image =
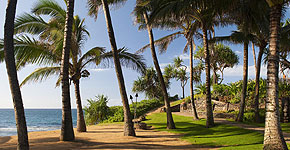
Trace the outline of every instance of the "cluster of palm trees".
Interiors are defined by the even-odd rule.
[[[152,58],[157,74],[165,104],[167,117],[167,129],[175,129],[165,82],[158,61],[155,46],[159,47],[161,51],[165,51],[171,42],[182,35],[187,41],[185,52],[189,47],[190,55],[190,90],[191,100],[194,107],[193,82],[194,71],[193,62],[194,38],[202,38],[204,50],[204,64],[206,76],[206,127],[214,127],[214,122],[211,98],[211,84],[210,80],[211,66],[210,50],[213,41],[224,40],[244,44],[244,80],[240,111],[237,120],[242,122],[245,105],[245,101],[247,85],[248,59],[248,48],[250,41],[260,48],[256,64],[256,79],[259,79],[261,61],[264,50],[269,43],[267,59],[268,70],[267,75],[268,84],[267,88],[266,113],[264,140],[264,149],[288,149],[283,137],[279,120],[278,91],[279,51],[283,40],[279,43],[281,29],[280,22],[284,7],[288,4],[288,0],[162,0],[136,0],[136,5],[134,12],[136,23],[140,25],[140,29],[147,29],[150,43],[138,52],[143,52],[147,48],[151,49]],[[15,15],[17,0],[8,0],[4,32],[4,56],[14,105],[18,134],[18,149],[29,149],[28,139],[24,111],[17,74],[17,69],[30,63],[53,65],[48,67],[38,69],[25,79],[23,83],[44,79],[51,75],[59,75],[58,85],[62,88],[62,105],[63,114],[60,140],[74,140],[74,136],[71,113],[70,92],[70,80],[75,84],[78,110],[78,131],[86,131],[82,114],[79,84],[80,78],[89,76],[89,72],[84,67],[90,63],[99,64],[103,58],[113,58],[124,111],[124,136],[135,136],[121,65],[123,58],[127,63],[129,59],[135,64],[132,68],[142,68],[142,58],[118,48],[116,43],[109,6],[124,2],[127,0],[87,0],[89,15],[97,18],[99,10],[103,8],[112,52],[105,52],[104,48],[96,47],[81,56],[81,45],[88,34],[83,25],[83,21],[74,15],[74,0],[65,0],[67,10],[61,10],[53,1],[41,0],[42,4],[53,6],[53,10],[38,4],[33,11],[36,16],[27,14],[15,20]],[[229,24],[236,24],[239,30],[227,37],[215,37],[215,26],[227,26]],[[158,40],[154,40],[153,28],[164,28],[178,31]],[[23,32],[39,36],[40,40],[31,39],[30,36],[19,36],[15,40],[12,35]],[[259,82],[256,82],[256,107],[258,112]],[[47,23],[38,15],[50,15],[52,19]],[[198,119],[195,109],[194,119]],[[287,59],[283,65],[287,66]]]

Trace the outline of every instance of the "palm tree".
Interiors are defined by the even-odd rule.
[[[154,69],[155,68],[147,68],[144,74],[136,80],[134,81],[132,89],[132,92],[143,92],[147,98],[152,99],[156,98],[157,99],[162,99],[162,91],[160,81],[156,72]],[[169,87],[169,78],[167,78],[164,74],[165,83],[167,90]]]
[[[17,130],[18,139],[17,148],[19,150],[29,150],[29,145],[28,138],[26,121],[25,116],[21,93],[19,85],[16,67],[15,63],[14,50],[14,43],[13,39],[14,31],[14,22],[16,11],[17,0],[8,0],[8,5],[7,5],[5,22],[4,29],[4,54],[6,65],[7,72],[9,80],[10,87],[13,100]]]
[[[259,83],[261,63],[262,58],[264,50],[267,45],[268,33],[268,19],[267,21],[268,13],[268,7],[265,1],[259,1],[241,0],[243,1],[238,1],[234,8],[230,13],[232,19],[238,26],[239,31],[234,31],[230,36],[221,38],[219,37],[215,39],[217,39],[230,41],[236,43],[244,43],[244,62],[243,81],[243,85],[241,98],[239,116],[235,119],[238,121],[243,121],[244,112],[245,106],[245,102],[247,85],[248,55],[248,45],[251,40],[255,45],[259,46],[260,49],[256,63],[256,58],[254,53],[254,58],[256,73],[255,96],[255,102],[254,106],[255,114],[255,119],[257,123],[259,120]]]
[[[122,99],[124,114],[124,123],[125,121],[124,128],[124,135],[127,136],[134,136],[136,135],[134,129],[132,119],[130,113],[130,109],[127,95],[122,70],[119,58],[117,46],[116,42],[113,28],[111,19],[110,12],[107,0],[100,0],[102,1],[96,0],[88,0],[89,8],[89,14],[95,16],[95,18],[98,14],[98,10],[102,4],[106,20],[107,28],[113,54],[115,69],[119,85],[120,94]],[[112,0],[112,4],[124,1],[126,0]]]
[[[170,104],[168,97],[168,95],[164,80],[161,70],[159,65],[158,60],[156,53],[154,42],[154,38],[152,29],[150,25],[148,24],[149,20],[147,12],[144,11],[143,14],[144,19],[146,24],[149,37],[150,43],[151,52],[155,68],[157,72],[158,77],[160,81],[161,86],[165,104],[167,117],[167,129],[175,129],[175,123],[174,123],[171,111]]]
[[[70,93],[69,74],[69,57],[72,44],[72,30],[73,22],[74,4],[74,0],[68,0],[67,3],[67,7],[66,22],[65,24],[63,48],[61,64],[61,73],[60,71],[61,77],[62,98],[62,123],[60,139],[62,141],[71,141],[75,139],[72,120],[71,111]]]
[[[159,48],[160,53],[162,53],[166,51],[168,47],[169,44],[182,35],[186,38],[187,42],[183,51],[186,52],[189,46],[190,54],[190,87],[191,103],[192,101],[194,111],[193,112],[193,116],[194,120],[198,119],[194,102],[194,98],[193,85],[194,81],[193,64],[193,52],[195,48],[195,44],[193,39],[193,35],[194,35],[197,29],[196,23],[189,15],[185,15],[184,19],[170,18],[166,18],[161,21],[157,19],[153,19],[155,20],[150,22],[151,26],[159,28],[174,29],[178,28],[180,31],[175,32],[159,39],[154,41],[154,46],[155,44],[160,47]],[[142,14],[142,9],[146,8],[145,7],[141,0],[138,2],[134,12],[137,17],[140,10]],[[139,50],[138,51],[137,53],[144,52],[144,50],[150,47],[152,45],[148,44]],[[149,1],[153,4],[150,5],[154,5],[153,1]],[[140,14],[139,16],[139,24],[140,22]],[[144,26],[144,25],[141,25],[141,27]],[[144,20],[143,23],[144,24]]]
[[[18,67],[24,66],[28,63],[36,63],[45,65],[50,63],[60,65],[62,58],[62,46],[64,41],[64,37],[65,15],[65,9],[61,8],[57,2],[49,0],[41,0],[33,7],[32,11],[34,15],[26,13],[16,19],[15,33],[21,33],[21,36],[17,36],[16,43]],[[82,45],[86,38],[89,34],[84,25],[83,24],[85,19],[81,20],[78,16],[73,17],[72,36],[72,44],[69,57],[72,58],[73,65],[68,66],[70,70],[76,69],[74,73],[70,71],[70,74],[75,73],[79,66],[75,60],[79,59],[78,58],[78,54]],[[81,102],[79,90],[74,91],[76,95],[77,111],[77,132],[86,132],[86,125],[84,119]],[[25,83],[30,77],[34,80],[38,80],[42,76],[48,76],[51,74],[60,73],[60,66],[53,66],[38,69],[25,80],[21,85],[25,84]],[[40,36],[39,41],[32,39],[27,35],[22,35],[24,32],[33,35]],[[51,17],[49,21],[45,21],[40,15],[48,15]],[[78,89],[79,87],[79,81],[74,79],[75,88]],[[57,85],[59,85],[62,78],[59,78]],[[86,56],[93,53],[91,50]],[[74,77],[78,75],[77,73]]]
[[[153,9],[150,15],[153,23],[156,19],[173,18],[183,18],[185,14],[188,14],[192,20],[196,21],[196,28],[201,29],[202,33],[203,44],[205,48],[205,60],[206,82],[207,91],[206,98],[206,104],[207,116],[206,127],[210,127],[214,126],[214,123],[211,100],[210,83],[210,60],[208,44],[208,33],[212,30],[213,26],[217,25],[221,23],[220,19],[223,13],[226,9],[223,8],[228,8],[232,3],[231,1],[215,0],[197,0],[181,1],[177,0],[165,1],[161,0],[155,2],[157,6]]]
[[[267,89],[266,110],[265,126],[264,137],[264,150],[271,150],[275,149],[286,150],[288,149],[281,130],[280,122],[278,94],[278,75],[279,61],[278,57],[279,51],[279,45],[280,25],[280,21],[282,14],[282,7],[286,0],[267,0],[268,5],[269,3],[270,9],[270,46],[268,59],[267,74],[267,80],[268,84]]]
[[[213,44],[211,50],[210,48],[210,53],[211,57],[210,64],[211,69],[213,72],[213,83],[221,84],[224,78],[224,71],[225,69],[230,67],[231,68],[238,64],[239,62],[239,58],[236,54],[229,46],[225,46],[225,45],[220,43],[218,44]],[[198,65],[202,65],[204,62],[204,48],[202,47],[198,47],[198,49],[195,54],[194,57],[199,60],[199,61]],[[218,81],[218,71],[219,71],[221,75],[219,83]]]
[[[183,98],[185,98],[185,93],[184,88],[187,83],[188,78],[187,73],[187,66],[183,64],[183,60],[179,57],[175,58],[174,59],[174,65],[175,69],[173,75],[174,73],[174,78],[175,76],[176,80],[180,81],[181,86],[183,95]]]

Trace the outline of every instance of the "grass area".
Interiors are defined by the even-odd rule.
[[[288,123],[280,123],[281,127],[282,127],[282,131],[285,132],[290,133],[290,124]],[[265,127],[265,123],[261,123],[247,122],[242,122],[245,124],[256,126],[261,127]],[[229,121],[235,121],[232,119],[226,119]]]
[[[156,113],[146,117],[149,119],[145,122],[149,125],[153,126],[156,130],[165,131],[182,134],[182,139],[187,141],[195,145],[201,145],[201,147],[221,147],[221,149],[230,150],[237,150],[242,149],[253,150],[262,149],[263,145],[263,134],[249,130],[244,129],[232,126],[219,124],[212,128],[205,128],[205,120],[193,121],[191,117],[187,117],[175,115],[173,115],[174,119],[177,129],[171,130],[166,129],[166,113]]]
[[[171,106],[174,106],[180,104],[185,100],[183,99],[179,100],[178,100],[170,103]]]

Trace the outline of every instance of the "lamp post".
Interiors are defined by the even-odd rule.
[[[134,119],[136,119],[136,115],[137,107],[137,103],[138,93],[135,94],[136,100],[134,112]]]

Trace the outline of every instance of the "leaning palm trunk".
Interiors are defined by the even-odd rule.
[[[124,113],[124,123],[125,121],[124,128],[124,135],[127,136],[135,136],[135,132],[133,126],[133,124],[131,116],[129,104],[124,81],[122,70],[120,63],[118,51],[116,43],[110,14],[109,9],[107,2],[107,0],[102,0],[103,10],[105,15],[108,33],[112,49],[113,53],[114,63],[115,65],[115,69],[119,85],[120,92],[122,100]]]
[[[198,120],[199,119],[198,116],[196,109],[194,100],[193,81],[194,81],[193,78],[193,43],[191,39],[190,46],[190,97],[192,106],[193,118],[194,120]]]
[[[266,109],[264,139],[264,150],[286,150],[288,149],[286,144],[281,130],[280,121],[279,109],[278,90],[278,79],[279,57],[278,50],[280,31],[280,21],[282,8],[281,3],[277,5],[271,7],[270,18],[270,47],[268,59],[267,74],[267,84],[268,82],[267,88]]]
[[[255,99],[254,108],[255,118],[255,122],[258,123],[262,120],[260,120],[259,109],[259,96],[260,80],[261,64],[263,53],[265,46],[260,46],[259,51],[257,62],[255,82]]]
[[[28,139],[26,122],[24,110],[21,93],[18,80],[17,72],[15,63],[14,50],[13,33],[14,35],[14,22],[16,10],[17,0],[8,0],[8,3],[6,11],[6,16],[4,30],[4,54],[6,65],[7,72],[12,96],[13,100],[15,115],[18,139],[17,148],[19,150],[29,150],[29,144]]]
[[[245,103],[247,92],[248,73],[248,42],[244,42],[244,57],[243,74],[243,82],[241,98],[240,106],[239,111],[238,118],[237,116],[236,121],[241,122],[243,122],[244,113],[245,107]]]
[[[74,0],[69,0],[67,6],[68,7],[66,16],[66,20],[64,38],[64,45],[62,54],[61,69],[61,73],[62,81],[61,79],[62,97],[62,123],[60,139],[62,141],[71,141],[75,139],[73,128],[72,118],[71,111],[70,93],[69,74],[69,57],[71,46],[73,17],[74,7]]]
[[[146,12],[144,12],[143,15],[144,15],[145,23],[147,24],[147,28],[149,36],[150,42],[151,52],[155,68],[157,72],[158,78],[160,81],[161,86],[165,104],[167,117],[167,129],[175,129],[175,123],[174,123],[171,111],[170,104],[168,97],[168,95],[164,80],[160,67],[158,61],[155,49],[154,43],[154,39],[152,30],[148,23],[148,16]]]
[[[78,79],[74,80],[76,81],[72,81],[74,82],[75,90],[76,101],[77,107],[77,131],[80,132],[86,132],[86,126],[84,118],[82,106],[80,92],[80,82],[79,84],[80,80]]]
[[[209,128],[214,126],[214,122],[212,106],[211,101],[210,83],[210,57],[208,45],[207,31],[205,27],[202,27],[203,37],[203,43],[205,51],[204,53],[205,57],[205,63],[206,81],[206,127]]]

